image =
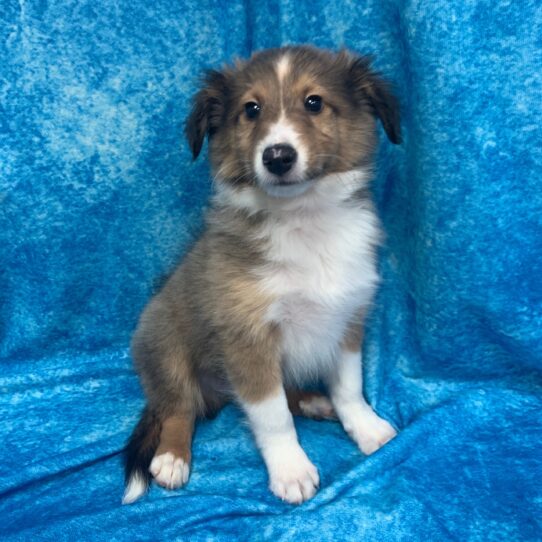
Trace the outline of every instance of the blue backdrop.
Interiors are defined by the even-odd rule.
[[[308,1],[115,0],[3,1],[0,13],[0,455],[0,538],[12,540],[411,540],[534,540],[542,538],[542,8],[539,0],[424,0]],[[266,490],[266,471],[239,411],[232,406],[196,429],[192,478],[186,489],[170,493],[156,487],[136,505],[120,506],[123,487],[120,452],[144,402],[126,347],[141,309],[199,232],[210,186],[206,160],[192,163],[181,129],[200,70],[264,47],[307,42],[334,48],[342,46],[377,56],[375,64],[394,84],[402,105],[404,144],[394,148],[382,138],[374,193],[388,236],[380,257],[383,281],[371,316],[364,349],[366,395],[375,408],[402,430],[396,439],[373,456],[364,458],[336,423],[297,420],[300,440],[321,472],[322,488],[314,499],[298,508],[282,504]]]

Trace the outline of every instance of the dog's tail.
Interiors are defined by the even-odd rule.
[[[151,479],[151,475],[149,471],[150,463],[159,444],[162,423],[158,416],[152,412],[147,405],[143,411],[141,417],[132,434],[124,450],[125,478],[125,491],[122,501],[123,505],[132,503],[142,496],[148,489]]]

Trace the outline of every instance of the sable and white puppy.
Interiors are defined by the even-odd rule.
[[[291,412],[316,417],[337,417],[362,451],[369,455],[397,434],[390,424],[375,414],[362,395],[361,356],[362,322],[378,281],[374,250],[380,239],[380,226],[367,191],[376,141],[376,118],[380,119],[391,142],[400,143],[398,106],[384,81],[370,69],[368,60],[344,52],[334,53],[305,46],[271,49],[254,54],[249,60],[207,74],[203,88],[197,93],[185,130],[195,159],[207,135],[216,191],[203,235],[141,317],[131,349],[149,403],[126,448],[126,504],[144,494],[152,477],[165,488],[179,488],[189,480],[191,443],[195,419],[217,411],[227,401],[236,400],[245,411],[268,470],[271,492],[292,504],[312,498],[319,484],[319,474],[298,442]],[[304,385],[324,382],[330,397],[300,391]]]

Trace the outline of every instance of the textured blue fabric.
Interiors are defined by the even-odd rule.
[[[436,0],[340,2],[333,0],[269,1],[153,0],[80,0],[17,2],[5,0],[0,11],[0,390],[0,538],[7,540],[449,540],[541,540],[542,532],[542,11],[539,0]],[[303,42],[376,54],[376,66],[394,83],[402,105],[404,144],[396,148],[382,141],[374,193],[388,236],[380,255],[383,282],[375,302],[365,342],[365,389],[369,401],[401,430],[397,438],[371,457],[363,457],[336,423],[297,420],[301,442],[320,471],[322,486],[315,498],[298,508],[282,504],[267,491],[265,469],[239,411],[232,405],[196,428],[192,477],[187,488],[172,493],[155,487],[137,504],[122,507],[121,449],[144,402],[126,347],[142,307],[199,232],[210,186],[206,161],[191,163],[181,128],[200,70],[258,48]]]

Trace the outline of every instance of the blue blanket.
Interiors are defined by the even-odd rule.
[[[328,541],[451,540],[541,540],[542,532],[542,7],[539,0],[306,1],[118,0],[6,1],[0,11],[0,426],[0,538],[4,540],[324,540]],[[155,486],[138,504],[121,506],[123,482],[120,454],[144,401],[128,352],[129,339],[141,309],[198,234],[211,187],[206,160],[192,163],[181,129],[200,70],[263,47],[305,42],[375,54],[375,66],[394,83],[403,111],[404,144],[395,148],[382,138],[373,192],[388,236],[379,258],[383,281],[374,304],[364,346],[365,393],[372,405],[401,431],[398,437],[371,457],[363,457],[338,424],[298,419],[300,440],[321,474],[322,486],[316,497],[298,508],[283,504],[267,491],[265,469],[240,411],[232,405],[196,429],[191,480],[187,488],[170,493]]]

